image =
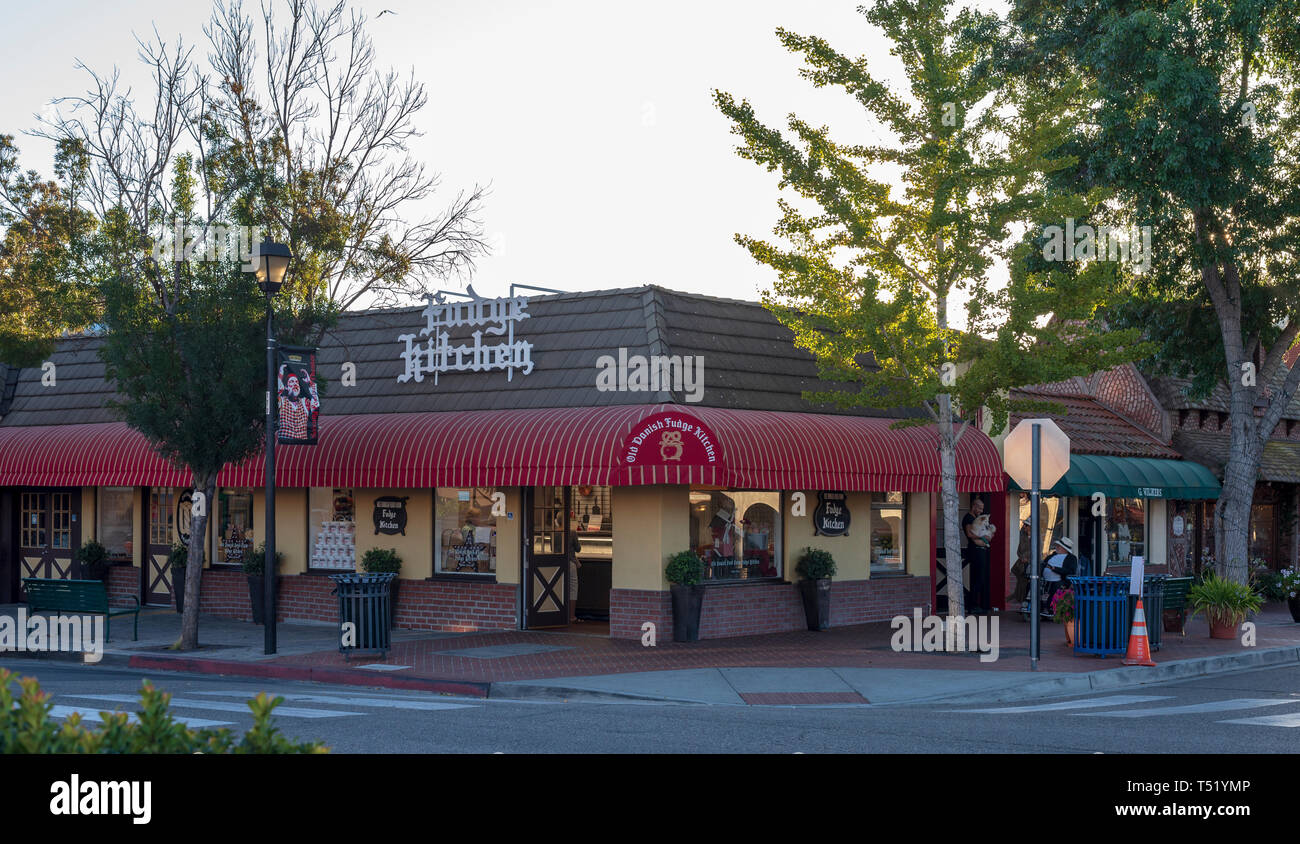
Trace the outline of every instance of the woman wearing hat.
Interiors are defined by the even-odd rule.
[[[1070,576],[1077,572],[1078,560],[1074,553],[1074,541],[1068,537],[1061,537],[1053,542],[1053,555],[1044,563],[1044,571],[1042,576],[1048,588],[1047,600],[1050,606],[1051,599],[1057,591],[1070,587]]]

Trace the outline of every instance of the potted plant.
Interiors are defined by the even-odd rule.
[[[1070,588],[1066,588],[1057,591],[1053,596],[1050,603],[1050,609],[1053,615],[1053,620],[1063,625],[1065,630],[1066,642],[1067,646],[1074,646],[1077,630],[1077,621],[1074,617],[1074,591]]]
[[[254,551],[245,554],[241,564],[242,571],[247,577],[253,619],[253,623],[259,625],[264,623],[265,607],[264,575],[266,551],[264,542]],[[277,551],[275,555],[275,568],[277,572],[284,560],[284,556],[282,552]]]
[[[673,635],[676,642],[698,642],[700,619],[704,589],[700,582],[704,572],[703,562],[693,550],[686,550],[670,556],[665,572],[665,577],[670,584],[673,618]]]
[[[170,568],[172,588],[178,613],[183,613],[187,558],[188,550],[185,545],[173,545],[169,553],[168,560]]]
[[[1236,638],[1238,628],[1248,613],[1260,611],[1263,600],[1249,585],[1222,578],[1212,572],[1201,582],[1192,586],[1188,594],[1188,604],[1192,609],[1192,614],[1205,613],[1212,638],[1229,639]]]
[[[822,631],[830,628],[830,595],[831,579],[836,573],[836,565],[831,554],[827,550],[806,548],[798,561],[796,571],[802,579],[799,584],[802,594],[807,626],[810,631]]]
[[[81,545],[77,552],[77,558],[80,564],[81,576],[84,579],[107,581],[109,566],[107,549],[95,539],[91,539]]]
[[[1295,622],[1300,623],[1300,570],[1292,568],[1283,568],[1277,574],[1276,587],[1286,601],[1291,615]]]
[[[372,548],[366,551],[361,560],[361,566],[363,571],[369,574],[393,573],[394,577],[390,580],[389,603],[389,619],[390,629],[395,626],[395,621],[399,582],[397,575],[400,571],[402,561],[394,549]]]

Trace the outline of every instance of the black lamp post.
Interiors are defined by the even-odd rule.
[[[265,500],[266,508],[265,524],[264,591],[264,632],[265,654],[276,654],[276,577],[275,554],[275,461],[277,392],[276,365],[276,347],[273,331],[273,297],[280,290],[292,257],[291,251],[285,245],[264,240],[259,246],[259,259],[256,273],[260,289],[267,295],[267,359]]]

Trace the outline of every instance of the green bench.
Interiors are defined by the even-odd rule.
[[[1193,583],[1194,577],[1168,578],[1164,583],[1163,598],[1164,631],[1169,632],[1178,632],[1184,637],[1188,604],[1187,599],[1188,593]]]
[[[138,617],[140,610],[140,602],[136,596],[127,596],[136,602],[134,607],[110,608],[105,584],[98,580],[83,580],[23,578],[23,587],[26,592],[30,612],[52,611],[64,613],[105,614],[105,642],[110,638],[109,625],[112,617],[129,614],[133,615],[133,640],[138,641]]]

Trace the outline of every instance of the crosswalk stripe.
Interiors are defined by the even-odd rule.
[[[1273,715],[1239,719],[1227,720],[1216,722],[1226,724],[1240,724],[1296,728],[1300,728],[1300,713],[1290,713],[1292,714]]]
[[[246,704],[172,697],[171,702],[172,707],[216,710],[252,715]],[[273,711],[276,716],[307,718],[323,718],[357,716],[363,714],[358,712],[311,709],[280,706]],[[124,703],[135,703],[139,696],[121,695],[101,695],[67,694],[58,697],[106,701]]]
[[[1092,708],[1171,699],[1169,696],[1118,695],[1113,697],[1087,699],[1026,706],[974,709],[952,710],[956,712],[968,713],[1013,714],[1046,711],[1059,711],[1073,709]]]
[[[75,713],[80,714],[82,722],[102,722],[102,719],[97,712],[89,711],[83,711],[76,707],[57,705],[52,705],[50,712],[51,717],[65,719]],[[174,716],[176,720],[191,728],[197,728],[231,726],[233,722],[218,721],[180,716]],[[135,712],[127,713],[129,723],[138,723],[138,717]]]
[[[1233,700],[1214,701],[1188,705],[1132,710],[1122,710],[1106,712],[1073,713],[1078,717],[1112,717],[1131,718],[1220,712],[1287,704],[1296,704],[1297,700],[1261,699],[1231,699]]]

